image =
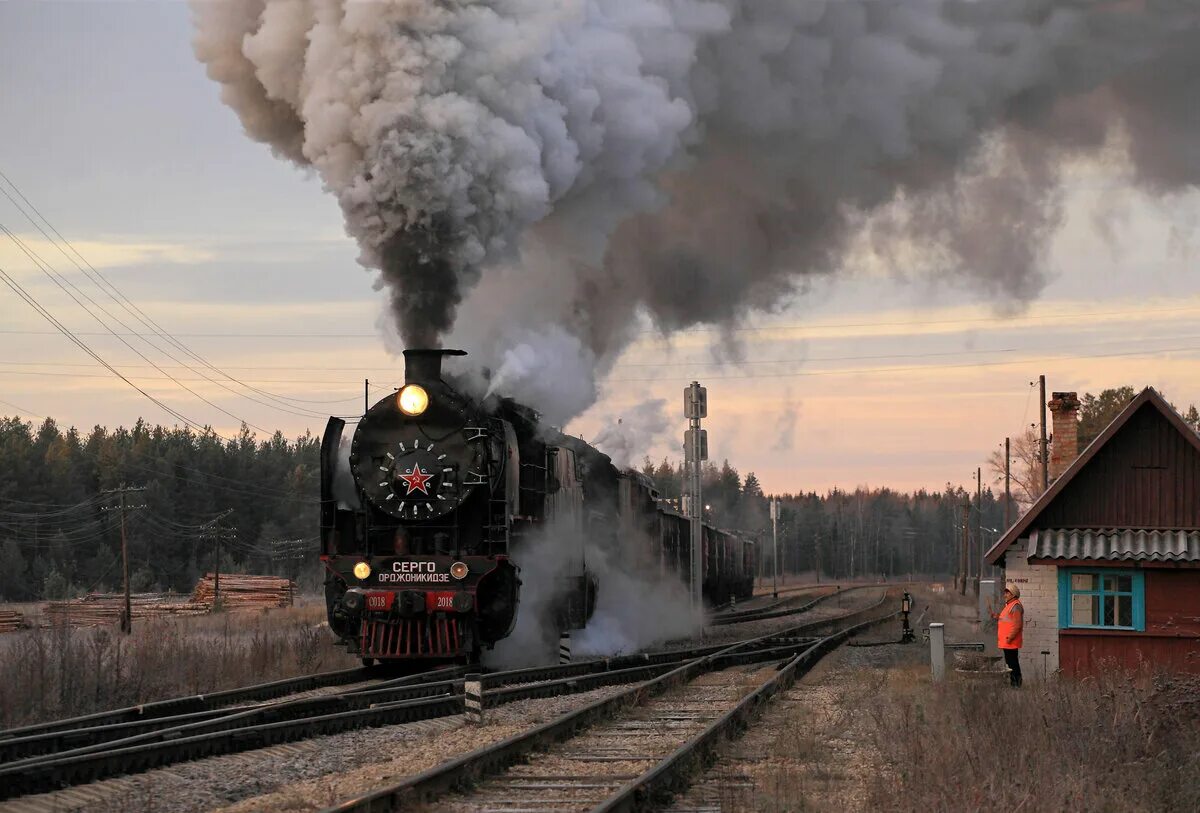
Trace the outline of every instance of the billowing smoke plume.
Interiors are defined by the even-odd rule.
[[[343,2],[339,0],[195,0],[196,52],[251,135],[293,162],[313,166],[340,203],[365,265],[382,271],[405,344],[435,345],[449,333],[495,371],[521,345],[507,383],[517,391],[534,382],[538,359],[567,359],[586,373],[564,410],[595,397],[594,375],[609,367],[643,313],[665,332],[701,322],[730,322],[751,308],[778,307],[808,275],[836,271],[864,246],[914,273],[954,274],[994,297],[1020,302],[1040,292],[1046,244],[1063,217],[1057,168],[1064,158],[1122,144],[1135,182],[1162,194],[1200,181],[1200,117],[1193,81],[1200,73],[1200,7],[1191,0],[544,0]]]

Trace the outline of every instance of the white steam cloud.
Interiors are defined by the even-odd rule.
[[[666,411],[667,402],[662,399],[653,399],[634,406],[615,422],[604,427],[592,441],[592,445],[609,456],[616,467],[623,469],[634,467],[659,438],[665,434],[670,426]]]
[[[853,244],[905,263],[907,273],[954,274],[993,297],[1021,303],[1041,291],[1045,247],[1063,217],[1058,168],[1064,158],[1122,145],[1134,183],[1160,195],[1200,182],[1200,112],[1193,82],[1200,73],[1200,5],[1190,0],[537,0],[345,2],[341,0],[194,0],[195,50],[251,137],[266,142],[283,158],[314,168],[341,206],[364,265],[381,271],[406,346],[435,345],[449,336],[518,390],[548,363],[579,370],[561,410],[580,410],[643,314],[665,332],[699,323],[727,323],[752,308],[776,306],[807,275],[838,271]]]
[[[634,653],[661,642],[689,637],[701,631],[704,613],[693,608],[686,588],[677,576],[659,577],[657,567],[643,562],[640,556],[628,557],[587,544],[585,556],[587,570],[597,581],[597,606],[585,629],[572,632],[572,656],[595,657]],[[578,544],[563,527],[548,526],[513,548],[512,557],[521,570],[520,604],[512,633],[483,655],[484,663],[491,667],[509,669],[551,663],[557,660],[558,642],[553,615],[556,600],[571,584]],[[649,551],[648,539],[630,544],[637,551]]]
[[[572,634],[572,654],[586,657],[607,656],[635,653],[667,641],[692,638],[702,630],[704,618],[703,611],[693,607],[686,587],[676,576],[660,579],[652,568],[648,573],[631,572],[609,557],[600,557],[589,565],[597,575],[599,586],[596,610],[585,629]]]

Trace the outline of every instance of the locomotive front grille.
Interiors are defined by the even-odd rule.
[[[438,616],[421,618],[392,620],[376,619],[363,619],[360,636],[362,656],[379,658],[400,657],[434,657],[459,655],[461,647],[461,630],[457,617]]]

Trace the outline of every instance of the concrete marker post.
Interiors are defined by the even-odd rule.
[[[929,629],[931,673],[933,683],[943,682],[945,677],[944,623],[935,622],[930,624]]]
[[[559,646],[559,664],[565,664],[571,663],[571,637],[569,632],[560,633]]]
[[[468,721],[477,725],[483,725],[483,719],[482,674],[467,674],[464,680],[464,711]]]

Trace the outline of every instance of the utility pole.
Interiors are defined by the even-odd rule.
[[[979,582],[981,581],[983,573],[983,556],[984,552],[982,532],[982,514],[983,510],[982,495],[982,490],[981,467],[977,467],[977,520],[976,527],[977,533],[976,537],[977,549],[977,579],[974,592],[977,597],[979,594]]]
[[[215,538],[215,546],[214,585],[213,610],[219,609],[220,604],[220,577],[221,555],[221,542],[229,529],[223,528],[220,521],[233,512],[233,509],[228,509],[207,523],[208,528],[203,535],[207,538]]]
[[[1004,518],[1004,530],[1007,531],[1011,524],[1010,516],[1011,496],[1011,467],[1010,438],[1006,437],[1005,444],[1005,495]]]
[[[706,430],[701,429],[701,419],[707,417],[707,390],[694,381],[684,392],[684,416],[689,419],[689,428],[685,435],[685,462],[689,477],[689,509],[691,545],[690,587],[693,606],[698,609],[703,607],[702,588],[702,557],[703,553],[702,536],[703,503],[702,498],[702,466],[708,455]]]
[[[1047,423],[1046,411],[1047,407],[1045,375],[1039,375],[1040,406],[1040,458],[1043,494],[1048,488],[1048,458]]]
[[[969,518],[970,504],[968,499],[962,505],[962,542],[960,554],[960,564],[959,569],[961,576],[960,589],[959,587],[960,595],[965,595],[968,570],[969,532]]]
[[[779,503],[778,499],[772,499],[770,506],[770,515],[772,523],[773,543],[773,598],[778,598],[778,523]]]
[[[364,413],[370,410],[369,379],[364,378]]]
[[[819,586],[820,583],[822,567],[821,554],[821,534],[818,530],[815,535],[814,545],[816,572],[816,582]]]
[[[127,487],[123,482],[119,488],[106,490],[104,494],[116,494],[119,498],[119,504],[118,508],[120,520],[124,605],[120,620],[120,628],[123,633],[130,634],[132,625],[131,600],[128,548],[126,528],[126,510],[144,509],[145,505],[131,506],[127,505],[125,499],[126,493],[146,491],[144,487]],[[108,506],[101,510],[111,510]]]

